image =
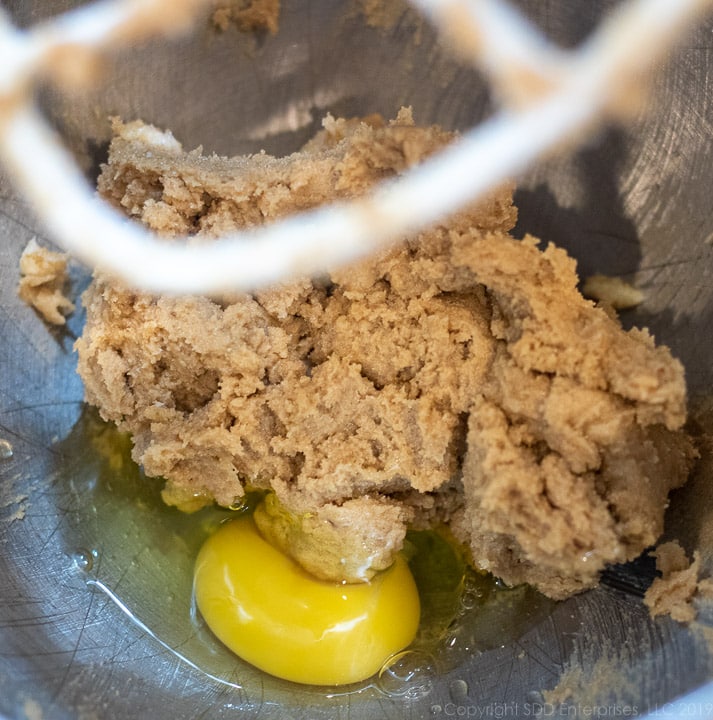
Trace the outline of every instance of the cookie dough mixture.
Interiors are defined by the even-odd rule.
[[[694,551],[692,560],[688,560],[684,548],[676,541],[669,541],[658,546],[654,552],[657,569],[662,576],[656,578],[646,593],[644,600],[652,616],[665,614],[680,622],[691,622],[696,618],[697,612],[695,600],[703,598],[710,599],[713,595],[713,583],[710,578],[701,578],[701,559],[699,551]]]
[[[27,245],[20,258],[20,271],[21,277],[18,289],[18,295],[26,303],[35,309],[46,322],[55,325],[64,325],[66,321],[65,317],[74,311],[74,304],[66,297],[65,292],[69,280],[67,270],[67,258],[64,254],[51,251],[40,246],[34,238]]]
[[[474,564],[513,584],[528,582],[555,599],[594,585],[604,564],[632,559],[659,538],[669,491],[685,482],[694,452],[681,428],[687,411],[683,366],[643,330],[624,331],[611,313],[580,296],[574,260],[558,247],[508,235],[517,218],[509,188],[356,267],[335,271],[316,280],[300,279],[267,291],[219,297],[158,297],[130,291],[99,275],[84,296],[88,323],[77,345],[87,400],[134,438],[134,458],[149,474],[166,478],[165,501],[187,509],[214,501],[229,507],[249,488],[272,489],[274,501],[263,511],[265,527],[280,537],[302,538],[290,543],[304,566],[327,577],[363,578],[388,563],[401,545],[408,525],[449,524],[455,536],[470,548]],[[230,159],[185,152],[172,136],[139,122],[115,125],[109,160],[99,179],[99,192],[128,214],[168,237],[187,232],[203,242],[235,228],[254,226],[328,201],[360,196],[376,182],[396,175],[456,138],[436,127],[417,129],[404,109],[393,122],[326,120],[323,131],[300,152],[279,160],[264,154]]]

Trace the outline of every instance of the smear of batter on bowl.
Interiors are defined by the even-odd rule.
[[[646,297],[643,292],[621,278],[598,274],[594,274],[585,279],[582,290],[585,297],[608,304],[613,308],[617,310],[629,309],[641,304]]]
[[[312,279],[300,278],[263,292],[215,297],[158,297],[125,288],[98,274],[86,294],[87,324],[77,347],[87,401],[134,438],[133,457],[149,474],[166,478],[165,501],[188,510],[214,501],[230,507],[249,489],[272,490],[278,510],[263,520],[279,539],[289,537],[279,526],[282,510],[299,522],[302,543],[283,542],[307,569],[325,578],[363,580],[391,562],[409,528],[445,523],[469,549],[474,564],[512,585],[527,582],[556,599],[595,585],[605,564],[633,559],[660,537],[669,490],[684,484],[695,452],[682,427],[687,414],[683,366],[644,330],[624,331],[611,314],[580,296],[575,261],[561,249],[528,236],[518,241],[509,234],[517,218],[510,187],[357,266]],[[236,228],[251,227],[334,200],[359,197],[377,182],[399,174],[458,137],[437,127],[415,128],[409,109],[389,123],[374,117],[362,122],[326,117],[323,130],[299,152],[281,159],[262,154],[231,159],[185,151],[172,136],[139,122],[114,122],[114,139],[97,185],[102,196],[167,238],[187,232],[202,243]]]

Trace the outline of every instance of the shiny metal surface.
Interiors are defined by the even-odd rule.
[[[651,575],[646,562],[613,578],[608,584],[533,616],[495,640],[434,677],[431,690],[411,700],[375,690],[334,696],[277,683],[253,674],[239,675],[240,689],[212,680],[159,642],[149,629],[175,649],[192,646],[188,631],[168,627],[163,635],[149,619],[171,613],[183,586],[159,562],[160,556],[122,551],[146,540],[161,548],[161,521],[138,511],[116,488],[90,444],[72,346],[84,320],[79,310],[63,331],[50,330],[16,296],[19,254],[31,236],[44,237],[30,210],[3,176],[0,183],[0,438],[12,446],[12,457],[0,457],[0,714],[10,718],[213,717],[270,718],[415,718],[459,716],[573,716],[570,710],[547,704],[547,694],[574,663],[586,679],[571,702],[582,718],[587,708],[653,710],[713,679],[710,654],[699,633],[667,619],[652,621],[635,592],[637,574]],[[171,128],[184,145],[227,154],[259,150],[281,153],[295,149],[316,130],[323,113],[393,115],[401,104],[413,104],[416,120],[462,129],[488,113],[489,97],[476,73],[455,64],[436,44],[430,29],[410,13],[396,15],[385,27],[370,27],[362,3],[327,0],[285,0],[280,34],[256,39],[200,28],[190,40],[133,49],[112,62],[105,87],[90,96],[58,97],[48,91],[42,101],[90,173],[104,155],[110,114],[141,118]],[[581,273],[621,274],[646,292],[644,304],[622,316],[624,324],[646,325],[685,362],[692,401],[707,397],[713,384],[713,228],[711,143],[713,60],[713,22],[697,29],[656,78],[653,107],[629,128],[602,131],[581,153],[548,161],[521,180],[517,198],[522,217],[518,227],[564,246],[578,259]],[[552,36],[569,45],[582,39],[612,2],[523,0],[523,4]],[[134,610],[146,626],[136,625],[102,589],[87,587],[87,578],[105,579],[120,589],[143,572],[145,591]],[[19,22],[28,23],[73,3],[14,0],[3,4]],[[628,682],[594,682],[604,658]],[[682,493],[674,499],[674,519],[687,518],[685,503],[695,503],[695,495]],[[73,292],[79,293],[88,280],[86,269],[74,267]],[[93,574],[87,575],[81,551],[92,552]],[[173,546],[161,550],[169,562],[178,562]]]

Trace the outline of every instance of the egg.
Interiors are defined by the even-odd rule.
[[[251,516],[245,515],[223,524],[205,541],[197,556],[194,572],[194,590],[197,607],[213,633],[238,656],[269,674],[294,682],[316,685],[341,685],[363,681],[378,672],[388,658],[410,644],[416,635],[420,617],[420,606],[417,588],[405,557],[399,555],[391,567],[379,573],[370,582],[349,584],[327,582],[314,578],[293,560],[275,548],[261,536]]]

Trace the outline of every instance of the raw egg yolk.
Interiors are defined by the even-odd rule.
[[[270,674],[295,682],[318,685],[338,685],[361,681],[375,674],[389,657],[411,643],[419,625],[420,607],[416,584],[406,561],[400,554],[391,567],[379,573],[368,583],[349,584],[331,583],[314,578],[293,560],[276,549],[261,536],[251,516],[245,516],[224,524],[205,541],[196,560],[194,589],[198,608],[214,634],[239,657]]]

